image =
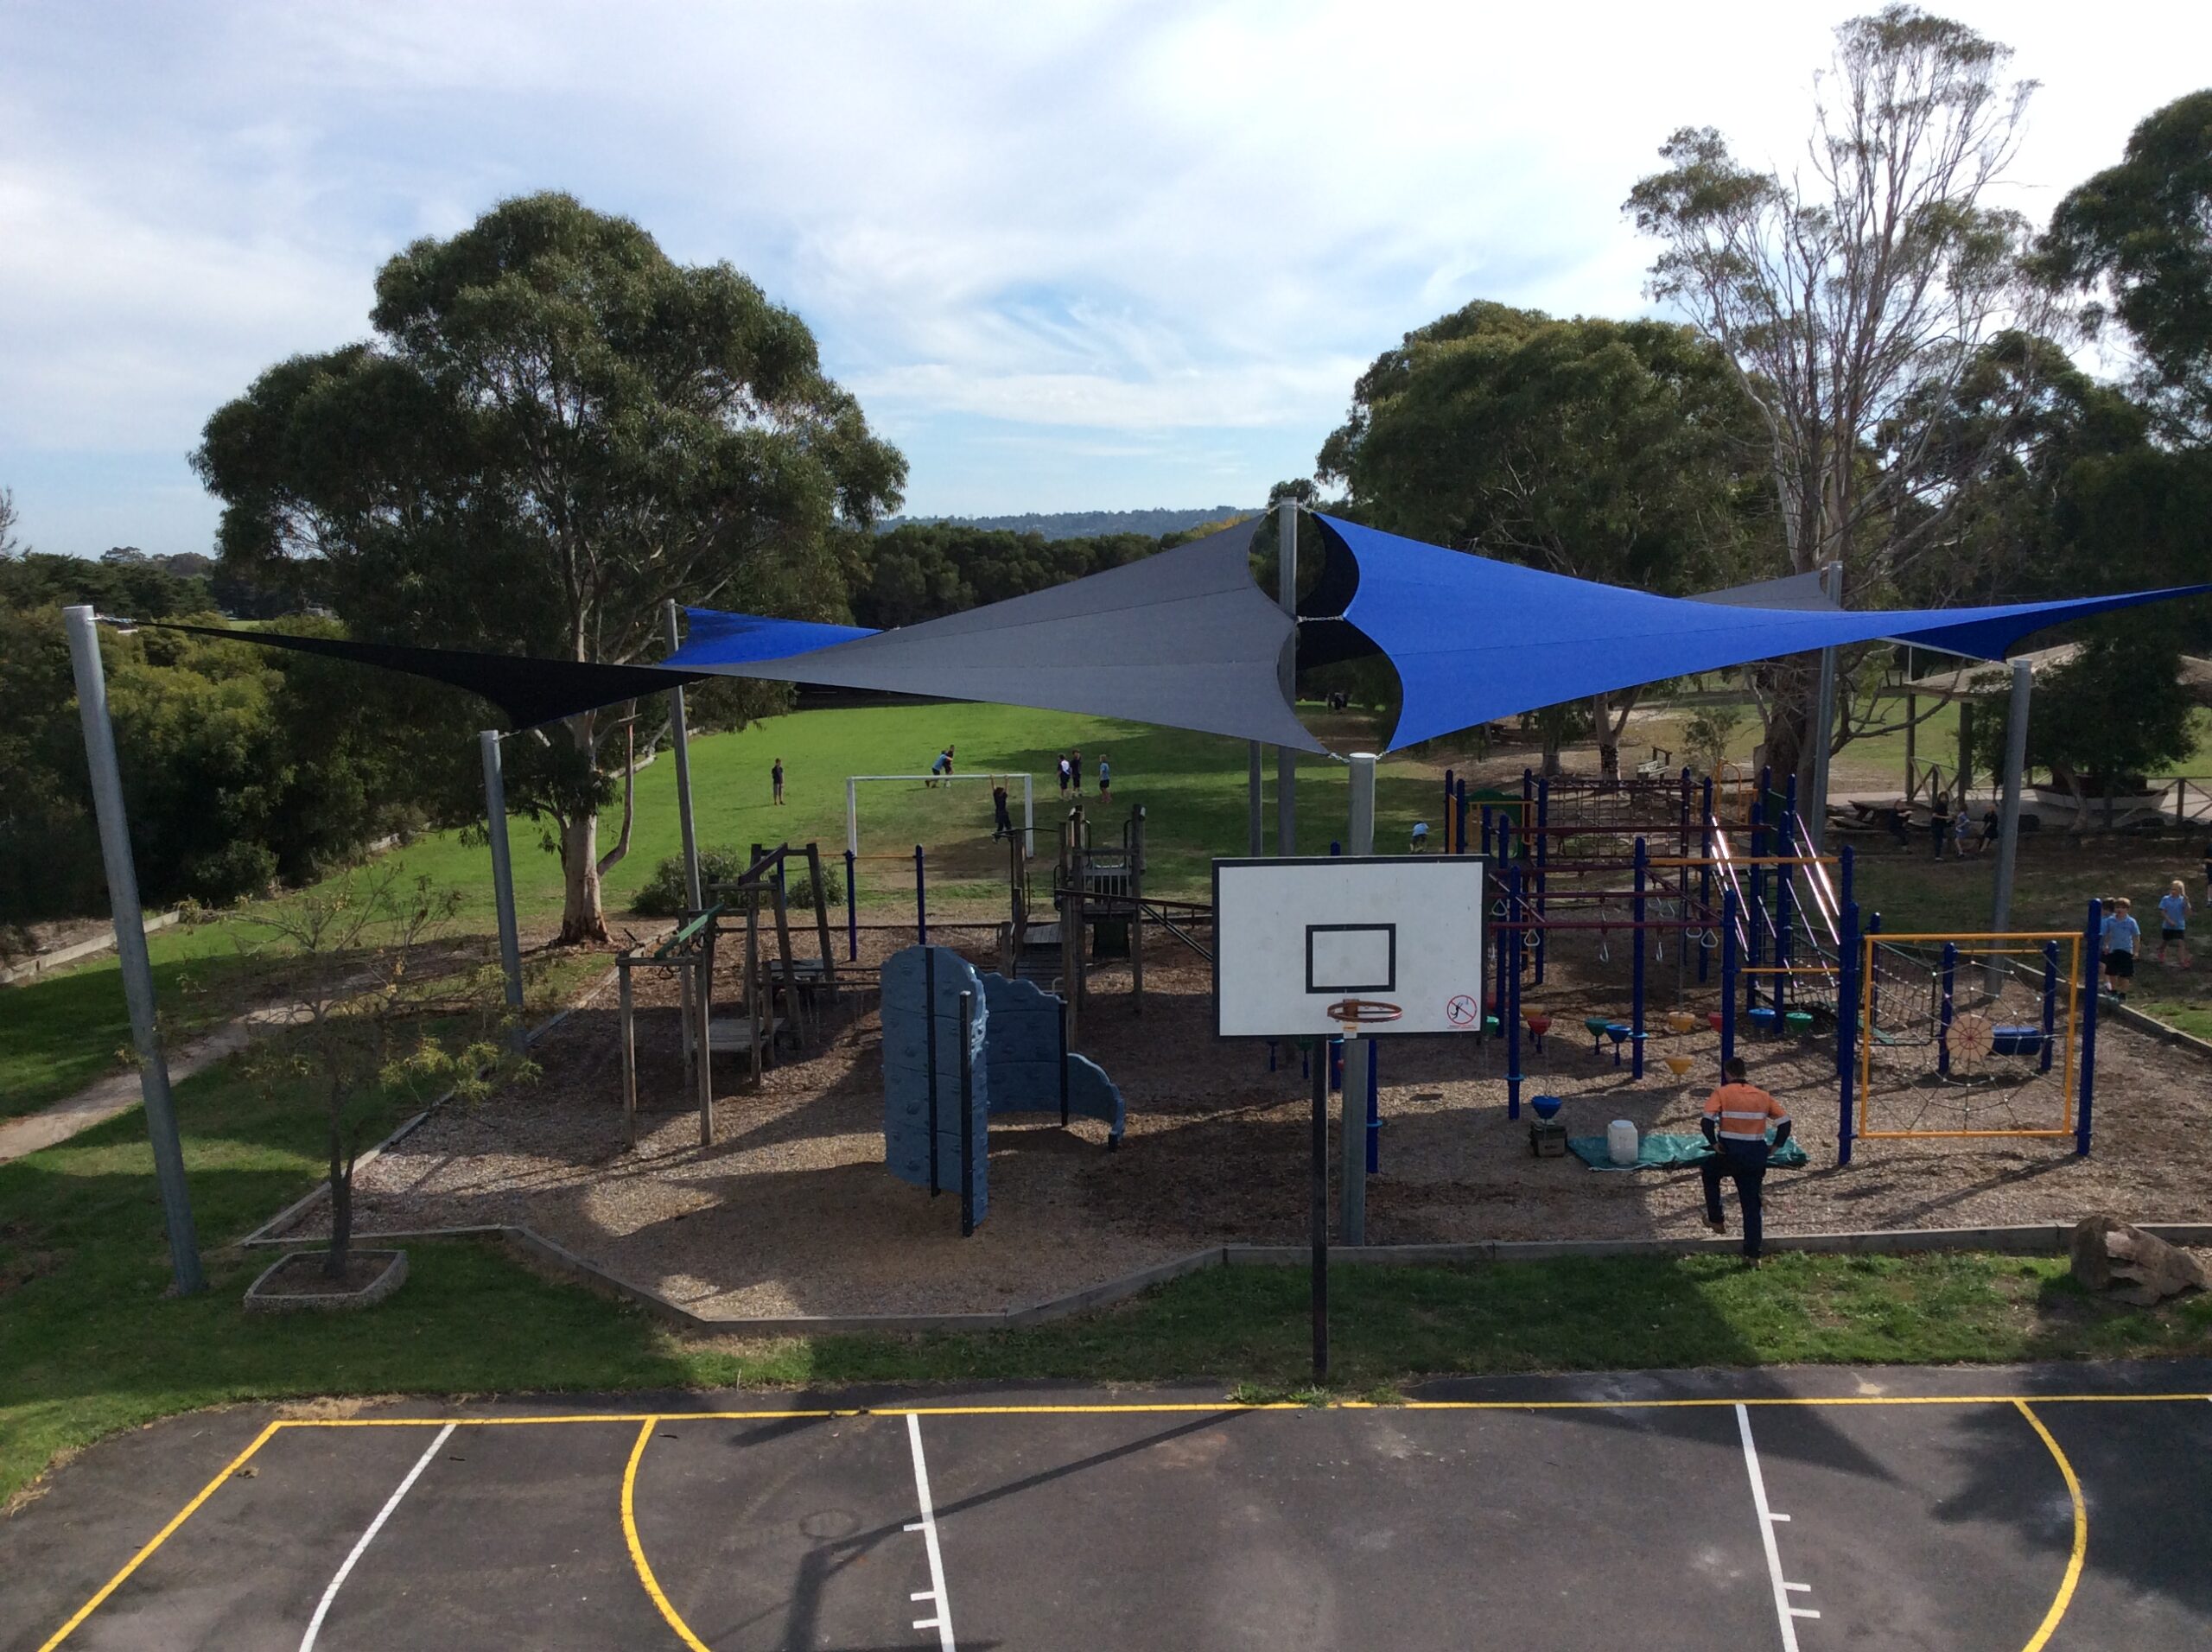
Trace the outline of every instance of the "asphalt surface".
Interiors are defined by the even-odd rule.
[[[1706,1373],[1433,1384],[1411,1407],[1242,1410],[1205,1391],[1033,1389],[796,1397],[700,1394],[453,1406],[426,1401],[326,1417],[256,1407],[168,1421],[88,1451],[0,1528],[0,1648],[1669,1648],[2196,1649],[2212,1642],[2212,1369],[2197,1363],[2016,1369]]]

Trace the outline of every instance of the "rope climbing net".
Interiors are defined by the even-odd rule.
[[[2082,935],[2054,932],[1991,935],[1867,935],[1863,941],[1857,1135],[1862,1139],[1921,1137],[2052,1137],[2073,1134],[2079,1046]]]

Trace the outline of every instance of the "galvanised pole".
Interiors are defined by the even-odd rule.
[[[206,1287],[184,1166],[174,1101],[157,1019],[157,1007],[98,639],[94,608],[77,604],[64,611],[121,972],[139,1071],[141,1090],[171,1255],[175,1293],[195,1293]]]

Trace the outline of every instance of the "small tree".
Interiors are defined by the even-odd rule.
[[[260,950],[281,955],[283,967],[271,974],[286,988],[279,1004],[289,1028],[259,1045],[249,1064],[264,1087],[276,1095],[309,1095],[324,1113],[332,1227],[324,1274],[337,1282],[346,1279],[352,1246],[353,1173],[370,1130],[396,1097],[419,1102],[442,1088],[463,1099],[480,1099],[499,1077],[525,1077],[527,1066],[503,1052],[493,1038],[500,1002],[496,973],[447,939],[447,928],[461,906],[459,891],[435,892],[427,879],[408,880],[400,866],[353,872],[250,918]]]
[[[2103,799],[2107,826],[2112,823],[2116,794],[2183,758],[2193,747],[2192,700],[2178,677],[2178,654],[2165,638],[2132,630],[2100,634],[2089,639],[2076,658],[2037,680],[2032,697],[2026,740],[2026,765],[2046,769],[2075,802],[2075,831],[2088,824],[2091,798]],[[2009,701],[2004,694],[1993,694],[1979,702],[1972,752],[1977,766],[2001,777],[2006,748]]]
[[[1722,702],[1700,707],[1684,726],[1681,737],[1687,751],[1706,774],[1714,774],[1726,759],[1729,746],[1745,718],[1745,709],[1737,703]]]

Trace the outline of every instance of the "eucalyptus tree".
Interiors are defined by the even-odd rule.
[[[2084,315],[2093,332],[2116,320],[2141,355],[2140,385],[2186,435],[2200,442],[2212,437],[2212,89],[2190,94],[2154,111],[2133,130],[2120,162],[2095,175],[2063,198],[2039,249],[2042,270],[2062,283],[2093,295]]]
[[[2033,83],[2008,78],[2009,48],[1962,25],[1904,4],[1839,26],[1831,67],[1817,79],[1812,130],[1802,163],[1784,172],[1745,162],[1712,127],[1679,129],[1659,150],[1667,167],[1637,183],[1624,208],[1660,246],[1649,289],[1725,352],[1761,417],[1768,470],[1790,569],[1804,572],[1841,562],[1853,589],[1880,593],[1942,560],[1948,521],[1972,492],[1949,485],[1974,467],[1931,467],[1922,461],[1936,421],[1991,340],[2007,329],[2048,336],[2061,324],[2053,299],[2025,270],[2031,226],[1990,198],[2018,148]],[[1769,703],[1769,753],[1778,767],[1793,766],[1808,744],[1809,682],[1783,676]]]
[[[635,222],[590,211],[565,194],[543,194],[505,201],[451,238],[417,240],[378,272],[371,340],[277,364],[209,420],[194,463],[225,506],[219,539],[223,566],[266,582],[308,573],[354,636],[620,663],[657,656],[664,598],[821,616],[841,609],[860,533],[900,498],[905,461],[870,430],[855,399],[823,373],[809,327],[729,264],[679,265]],[[602,855],[597,818],[612,797],[633,718],[599,712],[580,715],[510,765],[510,801],[550,823],[565,869],[564,943],[605,938],[599,879],[627,847],[627,791],[621,841]]]

